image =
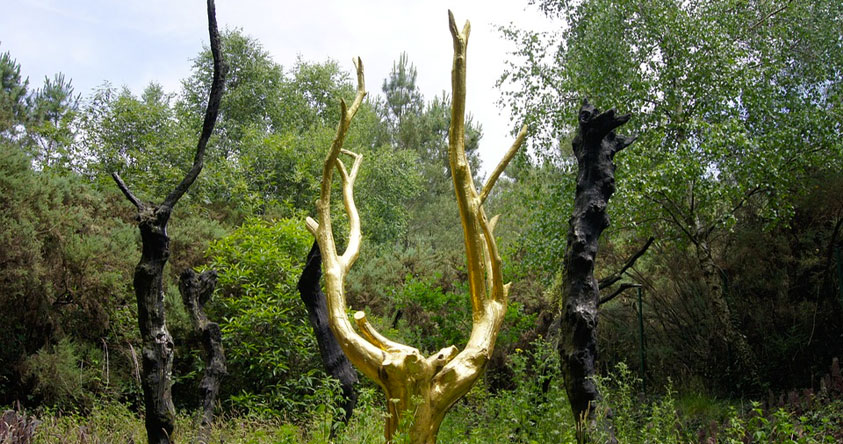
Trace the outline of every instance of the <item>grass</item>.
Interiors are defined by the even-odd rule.
[[[822,392],[795,404],[765,408],[758,402],[727,401],[696,393],[677,394],[669,381],[658,398],[644,399],[637,391],[641,384],[624,365],[619,365],[613,373],[598,380],[605,400],[593,436],[595,442],[604,442],[609,428],[604,407],[610,407],[615,415],[611,426],[620,443],[726,443],[773,443],[818,444],[843,442],[843,399]],[[573,422],[558,372],[558,362],[551,348],[540,345],[529,352],[512,355],[510,364],[514,374],[515,388],[490,394],[481,381],[448,413],[437,437],[440,444],[520,443],[526,444],[575,443]],[[268,443],[355,444],[383,443],[384,413],[380,392],[373,388],[363,388],[353,417],[348,425],[334,423],[338,411],[331,406],[314,404],[305,421],[293,423],[283,418],[265,418],[247,415],[220,415],[211,430],[211,442],[258,444]],[[52,444],[145,443],[143,420],[123,404],[106,402],[97,405],[85,415],[44,410],[33,416],[19,409],[7,410],[0,422],[0,444]],[[177,417],[175,442],[195,442],[198,421],[195,415],[182,411]],[[409,442],[406,436],[396,436],[395,443]]]

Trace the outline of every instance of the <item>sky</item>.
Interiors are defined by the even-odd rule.
[[[353,72],[352,57],[360,56],[363,60],[369,94],[380,93],[382,83],[403,50],[418,70],[417,85],[427,100],[450,89],[450,74],[453,52],[447,17],[448,8],[453,11],[459,28],[468,19],[471,23],[467,60],[467,109],[484,128],[480,151],[484,171],[491,171],[512,141],[511,130],[519,125],[510,121],[508,113],[497,104],[500,94],[494,85],[504,70],[504,62],[515,47],[502,38],[496,27],[511,22],[524,29],[552,30],[554,25],[525,0],[310,0],[289,2],[274,0],[216,0],[217,18],[221,30],[239,28],[260,42],[276,62],[285,67],[293,66],[298,56],[311,63],[333,59],[349,72]],[[126,86],[138,95],[149,82],[160,83],[168,92],[178,92],[181,80],[190,75],[191,61],[208,41],[205,0],[0,0],[0,52],[9,51],[21,66],[22,75],[29,77],[31,87],[41,86],[45,77],[60,72],[71,78],[76,91],[86,96],[106,81],[117,87]]]

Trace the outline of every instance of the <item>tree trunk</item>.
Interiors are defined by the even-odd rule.
[[[599,236],[610,225],[606,210],[609,199],[615,190],[613,156],[635,139],[615,135],[613,130],[628,121],[630,115],[616,116],[613,109],[602,114],[586,101],[580,109],[578,131],[572,143],[578,163],[577,183],[573,215],[569,220],[569,230],[564,261],[563,288],[563,311],[561,319],[561,338],[559,349],[566,389],[577,425],[578,442],[585,442],[587,429],[594,418],[596,403],[600,398],[597,388],[593,380],[597,350],[596,332],[598,315],[599,288],[593,274]]]
[[[746,383],[740,385],[752,388],[757,388],[759,380],[754,354],[746,338],[735,324],[732,318],[731,312],[723,285],[723,276],[713,259],[707,242],[703,240],[699,240],[695,243],[699,262],[707,286],[713,314],[721,336],[734,354],[735,374]]]
[[[217,323],[209,321],[204,311],[204,306],[210,299],[215,288],[217,275],[212,269],[199,274],[188,268],[180,275],[179,288],[183,302],[189,313],[196,329],[202,336],[202,341],[206,356],[205,361],[205,372],[200,385],[200,390],[203,396],[203,411],[199,428],[198,441],[203,444],[209,443],[210,427],[213,421],[215,404],[219,391],[222,378],[227,374],[224,351],[222,345],[221,330]]]
[[[302,300],[307,308],[309,321],[313,328],[317,341],[322,361],[328,374],[340,382],[344,400],[343,407],[345,413],[343,422],[347,423],[353,412],[358,396],[355,386],[358,382],[358,377],[356,371],[345,355],[330,328],[326,297],[320,286],[320,279],[322,274],[321,265],[322,258],[318,243],[315,240],[308,255],[306,264],[297,285]]]
[[[142,376],[141,380],[146,410],[145,423],[150,444],[169,444],[174,429],[175,413],[171,393],[174,343],[165,323],[164,298],[162,281],[163,269],[169,257],[169,238],[166,232],[166,226],[170,216],[170,208],[142,204],[138,211],[139,226],[143,246],[141,259],[135,269],[134,284],[138,309],[138,320],[142,341]]]
[[[163,270],[169,257],[169,240],[166,229],[173,208],[190,187],[202,170],[207,143],[214,128],[224,87],[226,67],[222,57],[220,41],[215,14],[214,0],[207,0],[208,27],[213,61],[213,79],[203,122],[192,167],[178,185],[167,195],[162,203],[158,205],[142,201],[135,196],[115,171],[112,176],[122,193],[137,209],[137,220],[142,242],[142,255],[134,274],[134,285],[138,308],[138,322],[143,344],[141,381],[144,397],[146,416],[145,421],[149,444],[169,444],[174,429],[175,415],[171,392],[173,355],[174,347],[172,338],[166,328],[163,285]]]

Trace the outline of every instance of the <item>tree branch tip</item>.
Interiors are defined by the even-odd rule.
[[[311,234],[315,236],[318,231],[319,228],[319,224],[314,219],[309,216],[305,219],[305,223],[306,227]]]
[[[493,232],[499,219],[500,215],[499,213],[491,218],[489,222],[489,226],[490,232]]]
[[[340,150],[340,153],[348,155],[352,157],[356,160],[357,158],[361,158],[362,156],[361,154],[353,152],[344,148]]]
[[[461,40],[467,40],[468,36],[470,32],[470,23],[467,19],[464,25],[462,31],[459,30],[456,23],[453,12],[449,8],[448,12],[449,22],[449,28],[453,37],[458,38]]]
[[[141,209],[142,204],[138,198],[130,191],[128,187],[122,179],[117,172],[112,172],[111,175],[113,179],[116,183],[118,187],[124,195],[136,208]]]
[[[340,174],[343,181],[345,183],[348,179],[348,174],[343,162],[338,158],[335,161],[335,165]]]
[[[635,142],[638,139],[639,135],[635,134],[637,135],[627,136],[619,136],[618,138],[620,141],[622,145],[621,149],[625,148],[629,146]]]

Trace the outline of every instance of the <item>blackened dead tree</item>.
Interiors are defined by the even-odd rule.
[[[561,320],[561,337],[559,348],[566,389],[577,425],[577,437],[579,442],[585,442],[588,427],[594,418],[596,404],[600,396],[594,381],[597,341],[596,331],[598,318],[599,287],[594,275],[594,264],[598,247],[598,240],[603,230],[610,225],[607,210],[608,201],[615,190],[613,156],[632,143],[634,138],[615,135],[613,130],[628,121],[630,115],[616,116],[614,109],[603,113],[585,101],[580,109],[577,134],[572,142],[573,150],[578,163],[578,170],[574,209],[570,219],[563,275],[563,304]]]
[[[210,427],[213,421],[215,404],[219,392],[221,381],[227,373],[222,338],[221,330],[218,324],[210,321],[204,311],[204,307],[214,292],[217,280],[217,273],[213,270],[206,270],[200,274],[189,268],[180,274],[179,287],[180,293],[196,330],[200,333],[205,354],[205,371],[199,387],[203,397],[203,411],[201,417],[198,438],[198,443],[205,444],[209,442]]]
[[[174,206],[194,182],[202,169],[206,146],[215,125],[223,90],[225,67],[220,49],[220,39],[216,23],[214,0],[207,0],[207,12],[214,73],[208,104],[192,167],[183,179],[160,204],[142,201],[134,195],[116,172],[111,175],[125,196],[137,209],[136,219],[141,234],[142,246],[142,256],[135,269],[133,282],[138,306],[138,321],[143,344],[141,385],[144,393],[145,423],[149,444],[170,444],[174,427],[175,413],[171,395],[173,352],[173,340],[166,326],[165,318],[163,284],[163,270],[169,257],[169,239],[166,228]]]
[[[326,297],[321,288],[320,281],[322,274],[322,258],[318,243],[315,240],[307,258],[306,264],[298,282],[297,288],[308,312],[308,317],[318,344],[322,361],[328,374],[340,382],[344,401],[343,403],[344,415],[343,421],[347,423],[353,412],[358,396],[355,386],[358,382],[357,372],[342,350],[330,327],[329,315]]]

